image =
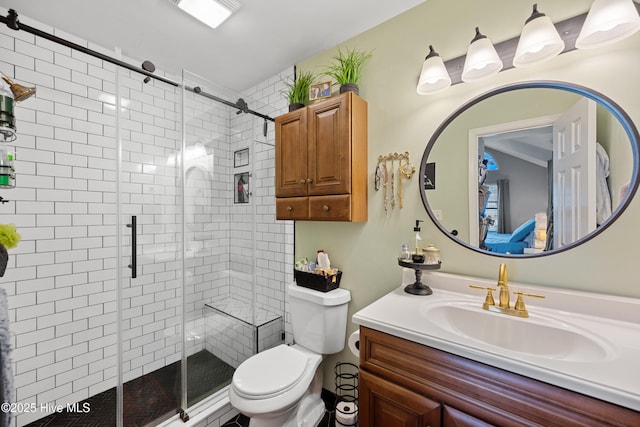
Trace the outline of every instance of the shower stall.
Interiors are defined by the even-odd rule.
[[[23,239],[10,254],[9,268],[0,283],[8,295],[15,397],[24,406],[13,414],[15,425],[63,425],[68,421],[130,426],[156,425],[170,419],[193,417],[193,408],[223,399],[235,368],[250,355],[283,342],[285,335],[285,284],[290,277],[285,266],[292,264],[292,225],[275,220],[273,127],[268,116],[258,113],[271,107],[247,96],[227,90],[185,70],[174,86],[169,79],[152,79],[147,83],[139,72],[54,44],[45,46],[56,65],[42,64],[43,58],[29,58],[37,66],[26,72],[22,53],[16,65],[0,61],[6,74],[35,83],[38,96],[20,105],[17,115],[18,139],[12,143],[16,156],[16,188],[0,195],[11,202],[0,205],[1,223],[15,223]],[[37,37],[2,29],[0,34],[37,46]]]
[[[132,117],[121,107],[117,139],[121,141],[119,195],[120,245],[120,345],[124,425],[133,425],[127,417],[137,417],[141,410],[127,411],[127,402],[141,400],[136,389],[127,387],[131,382],[178,362],[176,380],[171,391],[179,404],[165,415],[181,412],[182,419],[189,415],[187,408],[229,384],[234,368],[251,355],[282,342],[284,338],[284,306],[274,307],[268,296],[256,293],[256,283],[267,284],[257,272],[259,263],[268,263],[269,248],[260,256],[256,244],[258,236],[257,210],[262,207],[257,202],[272,195],[272,173],[262,178],[256,171],[256,157],[274,149],[264,133],[268,120],[242,111],[247,101],[185,71],[181,87],[197,89],[193,91],[154,85],[161,103],[127,89],[127,80],[136,76],[122,76],[118,98],[142,105],[151,111],[140,132],[129,128]],[[283,280],[267,293],[276,292],[282,302]],[[220,102],[215,99],[236,99],[240,109]],[[167,107],[177,107],[168,113],[162,103],[174,99]],[[251,107],[257,110],[257,102],[251,102]]]

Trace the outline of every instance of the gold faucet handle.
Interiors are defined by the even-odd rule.
[[[469,285],[470,288],[478,289],[483,290],[487,290],[487,293],[483,306],[485,308],[488,306],[495,305],[495,301],[493,297],[492,291],[496,290],[496,288],[486,287],[482,287],[474,285]]]
[[[513,293],[517,295],[517,299],[514,308],[516,310],[526,312],[526,309],[524,301],[523,296],[538,298],[545,298],[545,296],[536,294],[525,293],[521,292],[515,292]]]

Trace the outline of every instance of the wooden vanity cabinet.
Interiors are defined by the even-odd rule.
[[[367,150],[368,138],[367,103],[352,92],[348,92],[285,114],[275,118],[276,142],[276,170],[275,175],[276,219],[346,221],[362,222],[367,220]]]
[[[555,427],[616,426],[640,426],[640,413],[629,409],[445,352],[361,326],[360,343],[359,417],[361,427],[381,426],[388,427],[424,426],[465,427],[503,426],[507,427],[526,426]]]

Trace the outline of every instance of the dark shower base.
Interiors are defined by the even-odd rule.
[[[162,419],[166,419],[176,414],[179,406],[180,374],[180,362],[176,362],[124,384],[124,397],[123,401],[124,417],[124,425],[128,427],[142,427]],[[203,350],[187,358],[188,386],[187,395],[190,406],[230,383],[234,371],[232,367],[205,350]],[[78,407],[83,409],[85,402],[91,410],[85,413],[64,411],[47,416],[27,425],[27,427],[54,426],[66,427],[71,426],[95,427],[116,426],[116,387],[89,398],[80,403]]]

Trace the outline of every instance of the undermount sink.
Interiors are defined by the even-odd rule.
[[[449,301],[438,304],[424,305],[421,311],[425,319],[434,326],[454,335],[458,338],[532,356],[566,361],[585,362],[605,360],[611,352],[606,343],[586,331],[575,327],[563,321],[542,315],[533,315],[527,319],[486,311],[480,305],[465,301]]]

